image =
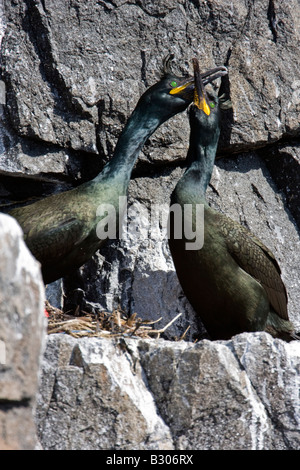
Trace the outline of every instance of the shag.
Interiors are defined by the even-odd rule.
[[[86,263],[102,245],[111,233],[109,227],[116,226],[115,234],[117,237],[121,214],[124,209],[120,203],[122,196],[126,196],[131,173],[140,151],[148,138],[161,124],[176,114],[186,109],[193,99],[193,77],[180,78],[171,73],[170,62],[172,57],[168,56],[164,63],[164,77],[143,94],[137,104],[118,140],[113,157],[98,175],[94,179],[68,191],[53,195],[29,205],[13,209],[9,214],[17,220],[23,229],[25,242],[36,259],[40,261],[43,277],[45,284],[52,282],[66,275]],[[224,66],[204,73],[202,78],[206,84],[224,73]],[[106,211],[113,206],[114,211]]]
[[[195,80],[194,102],[189,110],[190,138],[187,156],[187,169],[177,184],[171,196],[171,204],[178,204],[184,213],[185,227],[181,221],[176,223],[175,212],[170,211],[170,223],[169,244],[179,281],[186,296],[201,320],[212,340],[227,339],[240,332],[268,331],[272,336],[288,341],[300,338],[295,334],[293,325],[289,320],[287,308],[287,293],[281,277],[280,269],[271,251],[248,230],[228,217],[211,208],[204,197],[211,178],[220,132],[220,108],[228,108],[229,102],[222,97],[218,97],[215,91],[205,90],[201,78],[197,61],[193,59]],[[199,215],[197,221],[197,208],[204,208],[204,220]],[[188,237],[180,234],[190,225]],[[190,244],[198,238],[198,249],[193,249],[196,245]],[[187,211],[188,207],[192,207],[192,211]]]

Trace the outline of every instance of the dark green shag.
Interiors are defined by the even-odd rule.
[[[293,325],[289,320],[287,308],[287,293],[280,274],[280,269],[274,256],[268,248],[248,230],[228,217],[210,208],[204,196],[212,174],[220,131],[220,109],[222,102],[213,90],[204,97],[198,84],[198,95],[210,105],[209,115],[193,104],[189,112],[190,130],[190,140],[187,161],[188,168],[178,183],[171,197],[171,204],[179,204],[183,211],[186,204],[192,204],[193,211],[189,221],[194,231],[198,230],[198,239],[203,228],[204,230],[204,243],[202,248],[197,250],[188,249],[186,243],[192,241],[184,236],[180,239],[175,239],[175,216],[170,215],[170,234],[169,245],[178,277],[184,292],[194,309],[201,319],[208,333],[213,340],[230,338],[234,335],[243,332],[266,331],[285,340],[300,339],[295,335]],[[204,204],[204,225],[196,227],[196,204]],[[199,102],[197,95],[195,101]]]

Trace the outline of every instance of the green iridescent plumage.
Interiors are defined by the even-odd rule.
[[[106,240],[99,238],[96,232],[98,225],[104,216],[97,215],[99,206],[107,204],[112,205],[115,209],[115,214],[107,222],[114,225],[119,219],[119,198],[127,195],[128,185],[133,167],[144,144],[151,134],[163,123],[176,114],[186,109],[193,99],[193,77],[182,78],[173,75],[166,60],[164,71],[164,77],[143,94],[120,136],[112,159],[94,179],[72,190],[51,196],[27,206],[14,209],[10,213],[20,224],[24,232],[24,240],[33,254],[41,263],[43,277],[46,284],[64,276],[87,262]],[[208,82],[223,73],[221,69],[208,71],[204,75],[204,79]],[[176,81],[176,87],[172,86]]]

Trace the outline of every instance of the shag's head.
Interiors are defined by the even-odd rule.
[[[212,85],[205,89],[205,83],[200,72],[198,60],[193,58],[194,76],[194,85],[195,83],[194,91],[193,104],[190,109],[189,116],[190,120],[191,130],[201,133],[201,138],[204,139],[206,135],[208,139],[218,131],[220,127],[220,109],[229,109],[231,106],[231,102],[225,99],[224,95],[219,97]],[[226,75],[227,71],[222,74]]]
[[[178,77],[171,71],[170,63],[174,56],[170,55],[164,60],[163,78],[157,83],[148,89],[141,98],[139,104],[149,108],[156,114],[160,116],[163,121],[178,113],[184,111],[193,100],[194,98],[194,77],[189,76],[183,77]],[[218,67],[201,74],[200,74],[202,82],[204,85],[209,83],[221,76],[227,74],[227,69],[224,67]]]

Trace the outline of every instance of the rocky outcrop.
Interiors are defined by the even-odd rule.
[[[0,449],[20,450],[33,449],[38,445],[34,420],[34,416],[39,373],[45,339],[44,288],[39,265],[30,253],[23,240],[21,230],[17,223],[11,217],[1,214],[0,219],[0,369]]]
[[[37,422],[39,438],[44,449],[185,450],[268,450],[299,449],[300,440],[299,389],[300,359],[300,343],[294,342],[287,344],[280,340],[274,340],[267,333],[241,334],[228,341],[202,341],[196,344],[161,340],[140,340],[136,338],[123,338],[115,340],[94,338],[77,339],[60,335],[49,335],[42,374],[42,381],[37,408]]]
[[[220,86],[233,102],[233,109],[224,113],[218,156],[207,197],[211,205],[248,227],[273,251],[280,265],[288,293],[290,317],[299,332],[300,269],[299,210],[300,114],[299,1],[281,2],[277,0],[199,2],[190,0],[155,2],[146,0],[82,1],[4,0],[5,13],[0,22],[1,61],[0,102],[0,196],[1,211],[59,191],[69,189],[95,176],[111,156],[120,131],[142,93],[159,78],[162,60],[170,51],[176,54],[174,69],[180,73],[190,71],[191,57],[198,56],[202,69],[225,63],[230,73]],[[166,330],[164,339],[180,338],[187,328],[186,343],[138,340],[75,339],[62,334],[48,338],[37,412],[38,434],[43,448],[146,448],[153,449],[224,448],[286,449],[299,447],[299,422],[295,384],[299,376],[299,343],[285,344],[264,334],[242,335],[227,342],[190,342],[205,335],[179,285],[161,223],[149,232],[150,216],[155,204],[167,209],[171,192],[183,172],[188,145],[189,126],[185,112],[161,126],[146,144],[136,165],[129,188],[127,237],[111,241],[77,272],[47,287],[47,295],[52,303],[66,310],[110,310],[119,306],[130,315],[135,312],[143,319],[162,320],[155,326],[165,325],[180,313],[181,317]],[[6,410],[21,411],[25,399],[29,415],[36,383],[35,378],[27,394],[18,381],[17,394]],[[39,289],[23,282],[20,293],[32,302],[33,290],[39,296]],[[22,321],[14,324],[13,329],[19,333],[33,317],[17,311]],[[40,341],[29,334],[35,345],[35,368],[39,361]],[[25,359],[22,344],[14,349],[18,354],[18,365]],[[1,273],[1,290],[6,296],[9,287]],[[19,303],[3,315],[7,318],[24,304]],[[33,437],[19,447],[32,447],[37,439]],[[7,239],[6,224],[1,225],[0,235]],[[7,251],[7,264],[17,259]]]

